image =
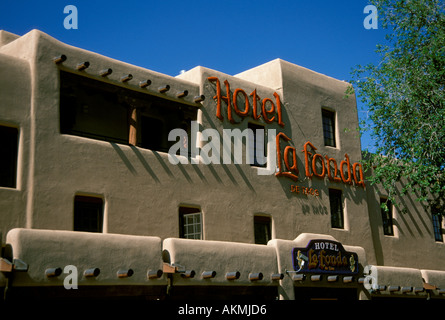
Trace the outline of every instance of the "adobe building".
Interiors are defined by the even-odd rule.
[[[0,143],[2,151],[0,171],[0,229],[2,242],[0,284],[5,299],[17,300],[23,297],[55,298],[198,299],[255,298],[275,300],[338,299],[362,300],[385,299],[445,299],[445,250],[442,219],[408,196],[401,199],[402,208],[389,205],[389,212],[382,211],[380,205],[386,198],[385,191],[367,182],[360,162],[362,158],[355,96],[345,98],[346,83],[279,59],[274,60],[236,75],[229,75],[200,66],[174,77],[135,66],[62,43],[36,29],[22,36],[0,31]]]

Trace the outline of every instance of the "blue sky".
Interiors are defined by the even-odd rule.
[[[384,42],[385,30],[381,28],[366,30],[362,22],[368,14],[362,13],[369,0],[346,0],[342,1],[322,0],[286,0],[264,1],[223,0],[153,1],[102,1],[73,0],[51,1],[31,1],[13,0],[0,3],[0,29],[22,35],[33,29],[38,29],[63,42],[139,66],[173,76],[199,65],[233,75],[274,59],[279,58],[341,80],[351,80],[351,68],[359,64],[378,63],[378,57],[375,53],[376,44]],[[78,29],[65,29],[63,23],[68,14],[63,12],[66,5],[75,5],[78,11]],[[360,118],[366,117],[366,107],[358,101]],[[370,144],[369,136],[362,137],[362,149]]]

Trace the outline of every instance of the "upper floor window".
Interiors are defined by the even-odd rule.
[[[172,130],[178,128],[185,129],[190,134],[191,121],[197,121],[197,108],[186,104],[172,101],[151,95],[70,73],[61,71],[60,76],[61,85],[60,94],[60,127],[61,133],[76,135],[111,142],[134,145],[152,150],[167,152],[175,142],[168,140],[168,133]]]
[[[249,151],[253,156],[253,162],[251,165],[260,167],[264,167],[268,164],[266,162],[265,151],[267,151],[266,142],[267,140],[266,135],[266,131],[263,125],[256,124],[252,123],[248,123],[248,129],[252,130],[251,141],[249,141]]]
[[[442,217],[438,212],[437,208],[433,207],[432,210],[432,218],[433,226],[435,241],[439,241],[442,242],[443,240],[442,218]]]
[[[4,126],[0,126],[0,187],[16,188],[17,172],[18,139],[18,129],[16,128]]]
[[[264,216],[255,216],[254,219],[254,228],[255,244],[267,244],[270,239],[271,241],[271,221],[270,217]]]
[[[329,200],[330,204],[331,222],[331,227],[334,228],[338,228],[343,229],[344,227],[344,218],[343,207],[342,192],[341,190],[333,189],[329,189]]]
[[[330,111],[325,109],[322,109],[322,120],[323,128],[324,142],[325,146],[327,146],[336,147],[335,130],[335,112]]]
[[[103,228],[103,199],[98,197],[84,196],[75,196],[74,203],[74,231],[98,232],[102,232]]]
[[[193,239],[202,239],[202,217],[200,208],[184,207],[179,207],[179,212],[180,234],[180,238]]]
[[[393,236],[394,235],[393,224],[393,207],[392,202],[384,198],[381,198],[380,201],[381,214],[384,234],[385,235]]]

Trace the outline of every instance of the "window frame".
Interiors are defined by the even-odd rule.
[[[264,215],[254,215],[254,243],[256,244],[267,245],[268,241],[272,240],[272,219],[270,216]],[[260,239],[256,236],[263,230],[260,230],[256,227],[260,227],[261,225],[261,227],[266,226],[266,230],[265,241],[259,241]]]
[[[267,131],[265,125],[252,122],[248,122],[247,127],[248,129],[252,130],[253,136],[252,134],[253,140],[254,141],[249,141],[249,152],[253,151],[253,161],[250,165],[254,167],[266,168],[267,166],[268,153],[267,140],[268,142]],[[263,153],[262,157],[266,163],[262,164],[258,162],[257,151],[257,137],[256,130],[258,129],[262,129],[264,133],[263,138]]]
[[[74,195],[73,214],[73,230],[75,231],[88,232],[103,233],[104,227],[104,211],[105,203],[103,198],[99,196],[81,195]],[[91,228],[91,221],[88,221],[88,227],[85,227],[85,221],[87,218],[90,219],[93,217],[85,217],[90,213],[79,211],[83,209],[84,210],[92,209],[96,210],[96,215],[92,222],[96,221],[96,228]]]
[[[342,190],[330,188],[328,192],[329,196],[330,211],[331,219],[331,228],[340,229],[345,229],[345,218],[344,205],[343,194]],[[338,212],[334,212],[333,199],[337,199],[338,201],[339,206],[340,210],[334,210]],[[338,219],[333,218],[338,215]]]
[[[178,209],[179,221],[179,238],[188,239],[192,239],[203,240],[203,217],[201,209],[197,207],[180,206]],[[186,222],[187,218],[192,217],[192,220],[199,215],[199,237],[189,237],[189,235],[196,235],[197,233],[195,229],[196,225],[194,219],[192,224],[187,224]],[[192,226],[194,230],[190,234],[186,229],[188,226]]]
[[[386,198],[380,198],[380,211],[381,215],[382,223],[383,234],[387,236],[393,236],[395,235],[394,230],[394,222],[393,224],[394,216],[394,207],[391,201],[390,201]],[[383,203],[386,203],[387,211],[382,207]]]
[[[68,71],[60,70],[60,78],[59,129],[61,134],[73,135],[108,142],[136,146],[140,148],[160,152],[168,152],[170,148],[177,141],[168,141],[168,133],[173,129],[185,127],[190,141],[190,122],[197,121],[198,113],[198,107],[186,103],[168,99],[151,94],[116,85],[111,83],[73,73]],[[161,132],[155,135],[150,133],[150,125],[143,126],[143,122],[158,121],[162,124]]]
[[[334,111],[329,109],[323,108],[322,109],[322,122],[323,136],[324,146],[332,147],[335,148],[337,147],[336,126],[336,121],[337,113]],[[327,120],[330,123],[326,123]]]
[[[442,215],[439,215],[436,208],[434,207],[432,207],[432,213],[431,211],[433,229],[434,237],[436,242],[442,242],[442,244],[444,240],[443,237],[443,219]]]

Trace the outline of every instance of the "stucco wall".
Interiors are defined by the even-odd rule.
[[[18,146],[17,177],[16,188],[12,188],[0,187],[0,224],[2,233],[5,238],[7,230],[25,225],[26,221],[27,197],[27,193],[32,184],[28,182],[33,177],[29,177],[28,173],[30,152],[29,147],[31,142],[30,137],[30,131],[32,130],[31,119],[31,111],[32,107],[31,96],[31,74],[29,62],[16,57],[10,56],[0,53],[0,120],[0,125],[19,129],[18,134],[19,145]]]

